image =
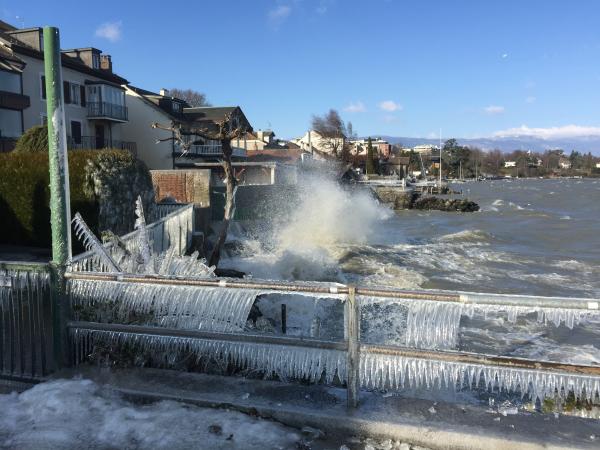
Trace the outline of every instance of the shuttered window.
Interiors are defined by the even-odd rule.
[[[67,81],[63,81],[63,89],[64,103],[67,104],[71,103],[71,96],[70,85]]]

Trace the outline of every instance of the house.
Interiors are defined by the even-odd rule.
[[[439,147],[433,145],[427,144],[424,144],[413,147],[412,149],[415,153],[422,154],[431,154],[435,152],[439,152]]]
[[[517,162],[515,161],[506,161],[505,160],[504,165],[505,168],[516,167]]]
[[[595,167],[598,169],[600,169],[600,162],[599,162],[595,164]]]
[[[114,147],[136,151],[135,142],[124,141],[122,135],[123,127],[128,121],[128,112],[123,85],[128,84],[127,80],[114,73],[111,57],[92,47],[61,50],[61,59],[68,148],[97,148]],[[32,126],[46,123],[46,95],[44,71],[43,29],[38,27],[21,29],[2,23],[0,27],[0,53],[2,57],[3,76],[0,90],[14,94],[19,90],[17,84],[20,77],[20,96],[18,100],[13,94],[4,104],[8,103],[10,112],[3,111],[3,118],[7,117],[7,122],[2,121],[0,133],[7,138],[15,139]],[[8,64],[11,70],[4,70]],[[20,114],[20,127],[18,119]]]
[[[200,143],[191,146],[190,150],[185,154],[165,130],[151,128],[152,123],[156,123],[169,127],[173,125],[180,126],[185,131],[196,129],[209,129],[214,127],[215,122],[224,119],[225,115],[232,114],[235,120],[252,132],[252,128],[240,107],[203,107],[193,108],[183,100],[170,96],[168,90],[162,89],[157,93],[130,85],[124,86],[129,108],[129,125],[124,131],[124,136],[128,139],[138,143],[138,156],[152,169],[174,169],[180,166],[188,167],[190,162],[199,161],[216,161],[222,156],[221,143],[205,139]],[[247,155],[243,148],[239,148],[234,141],[232,145],[234,158],[243,158]],[[188,137],[195,142],[200,141],[200,137],[194,136]]]
[[[381,158],[387,158],[391,155],[392,146],[390,143],[380,138],[371,139],[371,144],[377,155]],[[356,155],[366,155],[367,151],[368,139],[362,139],[350,141],[351,150],[351,154]]]
[[[568,158],[562,157],[559,160],[559,167],[562,169],[571,169],[572,165],[570,160]]]
[[[316,159],[335,159],[336,157],[335,152],[341,152],[345,139],[341,137],[337,138],[330,138],[323,136],[318,132],[314,130],[308,130],[302,137],[294,139],[291,142],[296,145],[301,149],[309,153],[312,153]]]
[[[0,152],[10,151],[14,146],[15,140],[24,132],[23,117],[23,110],[30,106],[30,97],[23,94],[22,72],[26,65],[24,61],[17,56],[7,47],[0,46]]]

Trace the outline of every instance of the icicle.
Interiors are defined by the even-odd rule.
[[[364,297],[360,297],[363,318],[363,322],[372,322],[369,329],[364,334],[364,340],[371,343],[396,344],[419,348],[436,349],[450,349],[455,348],[458,342],[458,334],[463,305],[458,303],[385,298],[377,297]],[[392,307],[392,311],[384,309]]]
[[[346,352],[333,350],[312,349],[274,345],[209,340],[194,338],[173,337],[79,329],[70,329],[71,337],[76,346],[82,339],[90,346],[100,342],[108,342],[114,345],[121,345],[125,343],[133,345],[143,352],[147,352],[156,355],[167,353],[173,356],[180,352],[188,352],[196,355],[198,359],[202,357],[209,357],[222,360],[243,369],[250,369],[263,371],[267,374],[277,374],[285,378],[303,379],[315,383],[324,377],[325,382],[331,384],[337,376],[342,382],[346,382]]]
[[[146,271],[152,268],[150,264],[152,252],[152,249],[146,225],[146,221],[141,196],[138,195],[135,210],[136,218],[134,228],[138,231],[137,238],[139,261],[140,265],[143,266],[142,271]]]
[[[121,272],[121,270],[108,253],[89,228],[79,213],[77,212],[74,217],[73,220],[76,236],[80,239],[87,250],[95,252],[103,261],[103,263],[110,267],[115,272]]]
[[[360,383],[364,388],[375,389],[394,389],[405,387],[404,378],[408,379],[408,387],[415,389],[430,389],[435,386],[446,388],[461,388],[466,378],[469,389],[477,389],[481,381],[488,391],[498,390],[513,393],[519,393],[523,396],[529,394],[533,400],[552,397],[556,394],[565,399],[571,390],[577,398],[591,400],[600,395],[600,379],[592,376],[571,374],[563,374],[556,372],[504,367],[492,367],[476,364],[419,359],[407,357],[370,354],[362,353],[361,358]]]

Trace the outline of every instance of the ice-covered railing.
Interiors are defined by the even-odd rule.
[[[193,229],[193,204],[185,204],[173,209],[172,205],[168,205],[170,212],[158,220],[145,226],[154,252],[158,254],[163,253],[170,249],[174,249],[177,256],[183,255],[191,245]],[[91,271],[110,272],[111,270],[96,251],[91,250],[73,257],[71,263],[71,271]],[[138,237],[141,230],[136,230],[125,235],[120,238],[129,252],[136,253],[139,244]],[[116,257],[121,251],[112,242],[102,245],[111,257]]]
[[[52,305],[50,299],[50,273],[48,265],[43,263],[12,262],[0,261],[0,378],[7,377],[26,381],[47,375],[53,369],[52,334]]]
[[[335,380],[347,384],[350,404],[356,404],[359,388],[377,389],[428,388],[440,387],[460,389],[467,387],[531,395],[533,399],[557,395],[565,398],[571,391],[580,399],[593,399],[599,396],[600,367],[451,351],[452,343],[456,338],[461,316],[504,312],[510,321],[522,314],[538,313],[538,320],[570,326],[589,316],[598,317],[598,301],[591,299],[498,295],[457,292],[362,288],[328,283],[286,283],[254,280],[184,279],[169,277],[95,273],[72,273],[68,275],[76,303],[89,298],[114,300],[117,313],[121,307],[137,313],[151,312],[152,320],[144,325],[125,325],[117,323],[73,322],[68,325],[80,354],[95,343],[108,340],[116,344],[127,342],[152,353],[186,351],[201,357],[220,358],[235,365],[277,374],[283,379],[292,378]],[[240,329],[257,295],[266,293],[302,294],[344,303],[344,341],[336,341],[249,334]],[[368,325],[368,310],[371,305],[400,306],[405,310],[404,334],[392,345],[378,343]],[[103,290],[116,289],[109,296],[86,293],[95,283],[103,284]]]

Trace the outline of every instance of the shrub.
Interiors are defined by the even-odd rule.
[[[108,229],[119,220],[124,224],[114,232],[122,234],[132,228],[134,220],[133,211],[135,198],[141,194],[143,198],[154,198],[150,175],[145,165],[134,158],[129,152],[118,150],[77,150],[68,152],[71,205],[72,214],[79,211],[95,233]],[[0,229],[0,243],[49,247],[51,243],[49,197],[48,153],[34,153],[12,152],[0,155]],[[134,198],[126,207],[121,206],[122,202],[129,201]],[[75,246],[75,251],[81,251],[81,246]]]
[[[48,132],[46,126],[39,125],[28,129],[17,141],[15,146],[14,151],[20,153],[48,153]]]

